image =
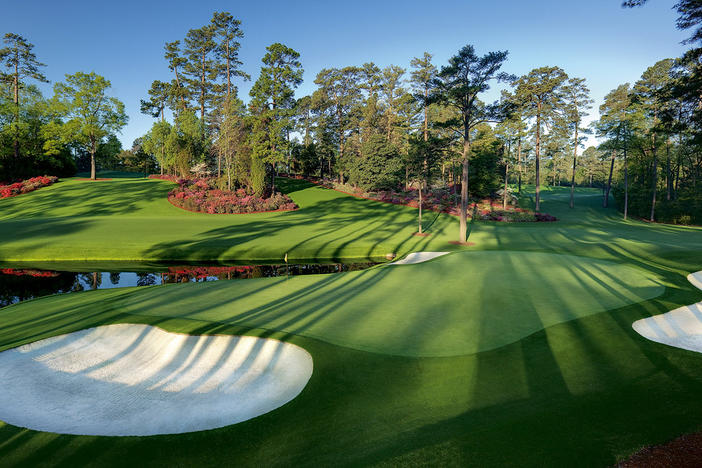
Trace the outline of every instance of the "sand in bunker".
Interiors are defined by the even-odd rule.
[[[275,340],[243,336],[194,336],[172,333],[147,325],[117,324],[84,330],[39,341],[0,353],[0,420],[17,426],[44,431],[69,434],[123,436],[183,433],[220,427],[247,420],[275,409],[296,397],[304,388],[313,371],[312,357],[300,347]]]
[[[390,265],[398,265],[413,264],[425,262],[438,257],[448,254],[450,252],[415,252],[409,254],[404,258],[400,260],[390,263]]]
[[[633,329],[641,335],[653,341],[691,351],[702,352],[702,301],[692,305],[684,306],[666,313],[643,319],[638,320],[632,324]],[[688,275],[687,279],[697,288],[702,289],[702,271]]]

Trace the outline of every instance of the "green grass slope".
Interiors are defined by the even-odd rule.
[[[575,210],[568,209],[568,189],[544,189],[544,210],[559,217],[558,223],[508,225],[484,222],[472,223],[471,248],[423,264],[400,266],[385,265],[345,274],[93,291],[39,299],[0,310],[0,349],[5,349],[53,335],[107,323],[147,323],[177,332],[247,334],[274,337],[303,346],[314,358],[314,373],[303,393],[283,407],[246,422],[210,431],[157,437],[81,437],[37,432],[0,423],[0,466],[213,466],[234,463],[238,466],[406,466],[432,464],[450,466],[611,466],[644,445],[660,443],[701,427],[702,355],[647,341],[631,329],[632,321],[700,301],[700,292],[685,280],[686,273],[702,269],[702,229],[623,221],[615,209],[603,209],[598,191],[578,189]],[[445,250],[458,227],[454,218],[439,216],[431,238],[414,238],[414,210],[356,199],[331,191],[291,181],[286,188],[302,208],[299,212],[216,218],[178,211],[165,202],[168,183],[142,180],[144,192],[128,201],[136,208],[127,213],[71,216],[68,212],[85,212],[88,201],[104,184],[128,182],[106,181],[80,187],[81,181],[68,181],[23,197],[0,202],[0,259],[23,253],[45,259],[60,253],[69,259],[78,252],[119,254],[118,241],[133,255],[178,254],[190,257],[271,256],[287,251],[306,256],[420,250]],[[52,205],[48,193],[76,184],[72,209]],[[43,209],[36,211],[31,200],[47,193]],[[114,209],[112,190],[104,193],[104,204]]]
[[[301,207],[299,211],[240,215],[213,215],[189,212],[172,206],[166,199],[172,184],[165,181],[133,178],[98,181],[70,179],[32,193],[0,201],[0,261],[139,260],[258,260],[280,261],[287,252],[289,259],[383,258],[388,254],[436,247],[448,248],[457,226],[449,215],[438,215],[432,226],[433,236],[427,238],[413,237],[416,227],[416,210],[356,198],[300,181],[282,180],[280,186]]]
[[[417,265],[385,265],[368,270],[335,275],[316,275],[203,284],[173,285],[88,295],[78,312],[74,294],[46,298],[8,308],[3,315],[6,330],[11,330],[12,317],[26,317],[37,313],[47,320],[52,316],[95,314],[112,311],[142,316],[181,318],[312,337],[334,344],[378,353],[407,356],[450,356],[468,354],[504,346],[554,324],[639,302],[660,295],[664,288],[659,278],[633,267],[582,257],[541,253],[483,251],[456,253]]]
[[[302,394],[279,409],[246,422],[214,430],[180,435],[148,437],[89,437],[52,434],[0,424],[0,466],[216,466],[236,460],[237,466],[387,466],[429,464],[461,466],[608,466],[645,444],[660,442],[698,427],[702,403],[698,397],[702,387],[702,368],[698,354],[663,346],[643,339],[630,328],[633,320],[699,299],[699,293],[681,276],[664,273],[665,293],[653,299],[558,323],[500,348],[462,356],[444,357],[405,357],[355,350],[299,335],[231,323],[245,311],[229,303],[233,297],[225,291],[232,283],[182,285],[87,292],[36,300],[0,310],[0,344],[3,349],[72,330],[113,322],[150,323],[171,331],[193,333],[246,333],[279,338],[302,346],[313,355],[315,372]],[[280,279],[241,282],[253,297],[280,286]],[[383,266],[362,273],[406,275],[419,266]],[[377,325],[389,333],[407,323],[400,317]],[[444,258],[469,260],[471,254],[457,254]],[[468,275],[475,275],[468,262],[463,262]],[[512,319],[528,310],[525,302]],[[427,287],[411,295],[418,301]],[[246,300],[243,290],[238,289],[237,300]],[[429,317],[420,326],[431,328]],[[423,266],[439,264],[438,259]]]

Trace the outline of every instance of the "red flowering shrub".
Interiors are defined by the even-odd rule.
[[[174,277],[177,275],[182,282],[182,278],[195,279],[203,279],[209,277],[220,277],[228,275],[244,274],[248,273],[252,270],[253,266],[223,266],[219,267],[201,266],[184,266],[182,267],[169,267],[168,275]]]
[[[297,205],[287,196],[278,193],[266,198],[261,198],[246,194],[246,190],[240,189],[233,192],[216,188],[214,180],[204,179],[194,179],[192,180],[179,180],[179,187],[171,191],[168,196],[170,202],[175,206],[192,211],[214,214],[237,214],[270,211],[286,211],[298,209]]]
[[[6,198],[17,195],[27,193],[52,184],[58,181],[58,177],[52,176],[39,176],[36,177],[7,185],[0,185],[0,198]]]
[[[0,273],[8,275],[17,276],[47,277],[55,277],[59,275],[59,273],[53,271],[49,271],[30,269],[22,269],[6,268],[4,269],[0,269]]]

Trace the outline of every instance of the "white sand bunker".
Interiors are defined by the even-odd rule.
[[[702,301],[692,305],[682,307],[660,315],[638,320],[632,324],[633,329],[641,335],[653,341],[691,351],[702,352]],[[687,279],[695,286],[702,290],[702,271],[688,275]]]
[[[275,340],[243,336],[194,336],[172,333],[146,325],[118,324],[84,330],[39,341],[0,353],[0,420],[18,426],[37,430],[69,434],[123,436],[183,433],[221,427],[246,420],[278,408],[298,395],[312,375],[313,363],[311,356],[300,347]]]
[[[390,263],[390,265],[398,265],[413,264],[425,262],[438,257],[448,254],[450,252],[415,252],[409,254],[404,258],[400,260]]]

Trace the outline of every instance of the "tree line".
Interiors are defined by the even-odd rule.
[[[111,84],[105,78],[94,73],[77,72],[65,75],[65,80],[54,84],[54,95],[48,99],[43,96],[36,83],[48,82],[42,70],[46,66],[39,61],[33,51],[34,46],[25,38],[15,33],[6,33],[3,40],[5,46],[0,49],[0,63],[4,67],[0,72],[0,165],[0,180],[11,180],[43,173],[55,175],[74,175],[77,161],[86,159],[90,162],[91,176],[95,178],[97,153],[104,146],[106,137],[119,131],[127,122],[128,118],[124,110],[124,104],[116,98],[108,95]]]
[[[535,210],[541,210],[541,184],[570,185],[572,207],[576,185],[601,187],[605,207],[612,192],[624,214],[657,219],[679,222],[691,221],[699,204],[700,148],[699,113],[699,53],[694,49],[681,59],[660,61],[648,69],[634,86],[622,85],[609,93],[600,109],[600,117],[591,127],[583,124],[593,104],[585,79],[570,76],[558,66],[538,67],[519,77],[503,71],[509,52],[497,51],[479,55],[471,44],[462,48],[441,67],[428,52],[412,59],[407,67],[392,65],[382,68],[373,63],[321,69],[314,79],[316,88],[310,95],[294,98],[303,74],[300,53],[279,42],[268,46],[246,104],[239,95],[238,86],[252,77],[243,72],[239,52],[244,35],[240,22],[227,12],[215,12],[208,24],[188,31],[183,39],[164,43],[165,80],[154,80],[141,103],[141,111],[155,118],[152,128],[124,152],[114,134],[127,123],[122,103],[106,94],[110,82],[94,74],[76,73],[54,87],[54,97],[45,100],[34,83],[46,80],[27,40],[8,33],[0,57],[4,66],[0,96],[0,163],[3,174],[16,175],[48,165],[67,168],[90,160],[94,175],[96,161],[103,167],[155,170],[180,176],[206,172],[218,179],[222,188],[245,188],[258,196],[275,192],[275,176],[280,172],[305,174],[370,191],[413,187],[420,193],[440,184],[455,190],[461,210],[460,237],[465,241],[470,197],[502,196],[505,202],[510,191],[522,192],[522,184],[534,185]],[[578,154],[586,136],[594,132],[603,143]],[[494,102],[482,102],[486,92],[497,83],[502,87],[501,97]],[[698,16],[685,9],[690,27]]]

